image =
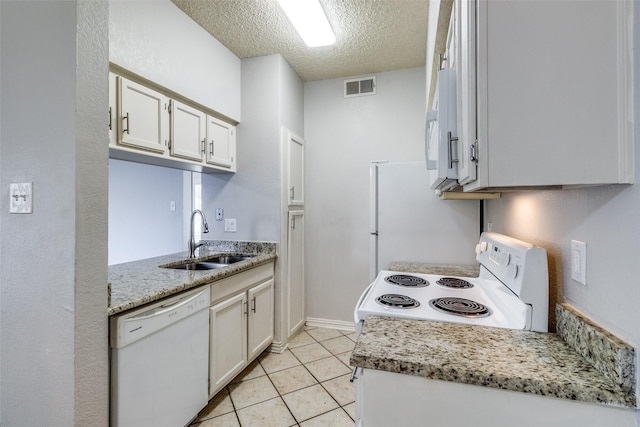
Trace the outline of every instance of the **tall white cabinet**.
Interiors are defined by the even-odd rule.
[[[292,337],[304,326],[306,319],[306,314],[304,262],[304,222],[305,214],[304,205],[305,201],[304,182],[304,139],[287,129],[282,127],[283,175],[285,179],[283,183],[283,228],[286,232],[286,240],[284,235],[282,240],[286,242],[286,260],[284,284],[285,294],[285,309],[283,313],[287,339]]]

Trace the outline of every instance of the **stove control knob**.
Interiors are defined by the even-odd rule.
[[[518,273],[518,265],[516,264],[511,264],[507,269],[507,274],[511,279],[515,279],[517,277]]]
[[[483,242],[485,241],[478,243],[475,248],[476,255],[486,251],[487,249],[487,242]]]

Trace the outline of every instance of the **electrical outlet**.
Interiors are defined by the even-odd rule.
[[[224,217],[224,210],[221,208],[216,208],[215,211],[215,217],[216,221],[222,221]]]
[[[225,226],[225,232],[236,232],[236,219],[234,218],[229,218],[224,220]]]
[[[9,212],[19,214],[28,214],[32,213],[33,205],[33,198],[32,183],[10,183],[10,207]]]
[[[574,240],[571,240],[571,278],[577,282],[581,284],[586,286],[586,243]]]

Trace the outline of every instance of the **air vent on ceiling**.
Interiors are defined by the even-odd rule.
[[[375,77],[366,77],[366,78],[347,80],[344,81],[344,97],[350,97],[368,95],[372,95],[376,94],[376,82]]]

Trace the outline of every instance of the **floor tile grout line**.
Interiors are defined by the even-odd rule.
[[[297,424],[294,425],[299,426],[299,422],[293,413],[291,409],[276,386],[271,377],[269,373],[268,374],[264,368],[264,367],[260,361],[259,362],[261,366],[265,372],[269,380],[278,394],[278,396],[281,400],[289,412],[296,423]]]
[[[317,384],[315,384],[298,389],[284,394],[287,395],[293,393],[312,387],[319,384],[322,388],[337,405],[341,409],[345,412],[351,420],[351,417],[346,411],[343,407],[336,399],[316,376],[307,368],[306,364],[301,361],[292,351],[291,353],[293,356],[308,373],[313,377]],[[305,420],[299,421],[295,416],[287,404],[283,396],[280,392],[275,386],[268,372],[267,375],[287,408],[294,418],[299,423],[304,422],[317,417],[323,415],[338,408],[335,408]],[[326,381],[330,381],[337,378],[348,374],[342,374],[325,380]],[[330,357],[334,357],[342,363],[336,356],[327,349],[331,354],[331,356],[321,359],[316,360],[322,360]],[[284,369],[276,372],[280,372],[287,369]],[[322,344],[316,340],[319,344],[323,345]]]
[[[322,342],[341,337],[332,337],[321,341],[317,339],[310,334],[308,334],[313,340],[330,353],[330,356],[325,357],[304,363],[291,351],[291,348],[286,348],[297,361],[301,364],[269,373],[265,368],[260,359],[256,358],[257,363],[258,363],[279,396],[255,403],[244,408],[238,409],[231,395],[231,391],[228,384],[222,389],[226,391],[232,405],[233,411],[240,426],[242,426],[239,416],[238,411],[244,409],[257,405],[276,398],[280,398],[296,423],[292,426],[298,426],[302,423],[326,414],[340,408],[352,421],[353,419],[344,407],[355,402],[350,402],[342,406],[323,384],[324,383],[346,375],[344,374],[329,378],[321,382],[309,369],[306,365],[314,362],[332,357],[336,358],[342,364],[350,368],[350,366],[346,364],[336,355],[346,353],[350,350],[336,354],[322,344]],[[302,366],[311,376],[317,382],[315,384],[298,389],[285,394],[286,395],[318,385],[322,386],[321,387],[338,406],[338,407],[314,416],[308,419],[302,421],[298,421],[284,399],[283,396],[277,388],[271,377],[272,374],[296,367],[297,366]],[[334,329],[352,341],[348,336],[354,333],[350,331],[344,331],[339,329]],[[304,332],[315,329],[321,329],[323,328],[314,327],[307,329],[305,326]],[[245,380],[240,380],[239,383],[261,377],[262,375]],[[209,419],[217,418],[227,414],[221,414],[217,416]],[[294,348],[300,348],[314,343],[310,343],[305,345]],[[202,420],[197,424],[192,424],[196,426],[206,420]],[[334,328],[324,328],[328,330]],[[217,394],[222,391],[221,389]]]

